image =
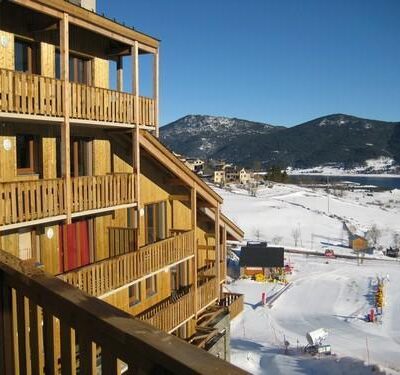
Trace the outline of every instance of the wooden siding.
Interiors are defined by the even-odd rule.
[[[0,45],[0,68],[9,69],[11,70],[14,69],[14,35],[10,33],[3,31],[0,30],[0,38],[5,41],[6,41],[6,47],[1,44]]]

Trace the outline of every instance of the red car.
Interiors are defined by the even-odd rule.
[[[331,258],[335,258],[335,254],[333,250],[327,249],[326,249],[324,254],[325,256],[326,257]]]

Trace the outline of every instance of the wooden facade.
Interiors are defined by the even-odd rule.
[[[158,141],[159,59],[159,41],[62,0],[15,0],[11,2],[0,2],[0,249],[42,269],[77,288],[165,331],[187,339],[194,333],[198,314],[210,306],[219,304],[226,275],[226,239],[240,239],[244,233],[220,213],[222,199]],[[140,95],[139,75],[142,54],[153,55],[153,67],[150,79],[153,92],[151,98]],[[124,91],[124,59],[132,59],[132,83],[129,92]],[[111,72],[111,62],[116,62],[117,72]]]

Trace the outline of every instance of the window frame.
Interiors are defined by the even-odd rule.
[[[141,287],[141,283],[139,282],[140,283],[136,283],[128,287],[128,299],[129,307],[133,307],[138,305],[142,302]],[[132,291],[134,291],[137,293],[132,293]]]
[[[146,297],[147,298],[148,298],[152,297],[158,293],[157,276],[158,275],[153,275],[145,279]],[[148,287],[148,283],[149,281],[149,285]]]
[[[17,175],[37,174],[37,165],[38,161],[37,152],[37,140],[34,135],[24,134],[17,134],[16,137],[16,155]],[[18,162],[18,154],[20,151],[18,145],[18,137],[28,137],[28,153],[29,167],[19,167]]]
[[[22,38],[16,37],[14,41],[14,70],[18,72],[30,74],[40,74],[40,48],[37,42],[29,40]],[[26,69],[20,70],[22,69],[17,69],[17,57],[16,55],[18,50],[17,45],[18,43],[26,48],[27,59],[26,64]]]

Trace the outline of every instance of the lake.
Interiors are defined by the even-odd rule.
[[[327,179],[329,178],[329,183],[348,181],[356,183],[363,185],[372,185],[383,188],[388,189],[400,189],[400,177],[378,177],[356,176],[334,176],[312,175],[290,175],[289,178],[294,183],[298,183],[300,182],[304,184],[319,183],[327,183]]]

